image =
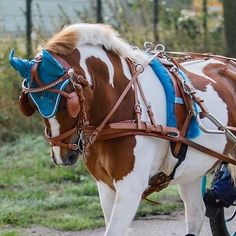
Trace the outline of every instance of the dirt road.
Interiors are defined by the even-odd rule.
[[[165,236],[181,236],[185,235],[185,226],[184,217],[183,213],[179,213],[171,216],[167,215],[167,216],[163,215],[146,218],[141,220],[136,220],[132,222],[129,232],[128,236],[158,236],[156,235]],[[74,232],[64,232],[47,229],[39,227],[33,227],[24,231],[25,235],[34,236],[46,236],[44,235],[51,236],[103,236],[106,229],[102,228],[94,230],[90,230]],[[200,236],[208,236],[212,235],[210,229],[207,218],[206,217]]]
[[[133,221],[130,228],[128,236],[158,236],[156,235],[165,236],[181,236],[185,235],[185,227],[184,216],[183,214],[179,214],[175,216],[157,216],[149,218],[144,218],[146,219],[142,220]],[[91,231],[86,231],[80,232],[79,236],[103,236],[104,232],[104,229],[97,229],[99,230]],[[201,236],[210,236],[211,234],[209,225],[207,219],[204,223],[204,226],[200,235]],[[73,236],[71,235],[66,235],[69,236]]]

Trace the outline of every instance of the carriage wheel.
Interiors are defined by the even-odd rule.
[[[235,204],[227,208],[221,207],[219,210],[219,211],[215,218],[210,218],[210,225],[213,236],[236,236],[236,216],[235,218],[236,212],[236,208]]]
[[[211,231],[213,236],[236,236],[236,201],[228,208],[224,208],[223,204],[217,203],[215,202],[215,198],[211,195],[211,190],[206,190],[206,178],[205,176],[202,180],[202,191],[204,200],[206,207],[206,216],[209,218]],[[219,173],[220,168],[218,168],[215,172],[213,177],[213,181],[220,176]]]

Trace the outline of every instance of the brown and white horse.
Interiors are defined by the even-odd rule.
[[[134,135],[96,142],[90,146],[85,163],[89,171],[97,183],[101,205],[104,214],[106,227],[105,236],[122,236],[127,234],[128,228],[137,210],[143,193],[147,187],[150,177],[159,172],[171,173],[177,161],[172,154],[169,141],[149,136]],[[66,28],[49,40],[44,47],[49,52],[60,56],[75,70],[77,74],[82,75],[92,86],[83,88],[86,112],[90,125],[98,126],[110,111],[132,76],[126,58],[130,59],[138,64],[144,64],[148,59],[148,55],[138,50],[133,50],[131,46],[118,37],[117,33],[110,26],[100,25],[76,24]],[[217,58],[200,59],[183,62],[182,66],[201,98],[203,98],[208,109],[215,116],[224,124],[236,127],[236,81],[224,75],[220,76],[218,72],[228,63],[225,59]],[[201,178],[207,171],[213,167],[217,160],[208,155],[189,147],[185,159],[177,169],[173,179],[170,184],[177,184],[185,206],[186,224],[186,235],[199,235],[203,222],[205,209],[200,189]],[[146,66],[139,78],[147,100],[151,102],[158,124],[166,125],[166,101],[164,89],[154,73],[150,66]],[[63,97],[57,114],[45,120],[46,127],[51,136],[55,137],[75,127],[79,117],[72,118],[65,107],[65,100]],[[109,122],[115,122],[127,120],[134,120],[134,89],[131,88]],[[226,152],[229,147],[226,135],[207,134],[202,132],[194,141],[221,153]],[[55,145],[52,149],[52,158],[54,163],[60,165],[69,165],[74,163],[80,153]],[[140,97],[142,112],[141,117],[142,121],[149,121],[145,106]],[[73,133],[64,140],[67,143],[74,143],[78,138],[78,134]],[[210,129],[215,127],[211,122],[203,120],[203,124]],[[72,53],[77,48],[77,54]]]

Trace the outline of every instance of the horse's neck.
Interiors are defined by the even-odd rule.
[[[97,125],[101,123],[106,116],[111,110],[117,100],[122,93],[129,80],[130,72],[126,70],[128,67],[125,60],[116,54],[112,52],[105,50],[101,47],[89,46],[83,46],[80,50],[80,64],[84,71],[86,77],[93,86],[94,89],[93,94],[93,100],[89,111],[90,123],[93,125]],[[134,119],[133,109],[134,103],[134,94],[132,88],[128,93],[110,121],[111,122],[119,121],[128,120]]]

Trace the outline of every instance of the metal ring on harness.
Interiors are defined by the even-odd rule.
[[[154,47],[154,51],[158,53],[158,52],[161,53],[165,51],[165,46],[162,44],[158,44]]]
[[[150,52],[154,44],[151,42],[146,41],[145,43],[144,41],[144,45],[145,51],[149,52],[149,50]]]

